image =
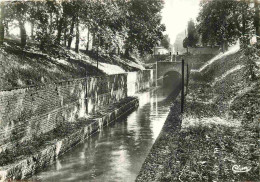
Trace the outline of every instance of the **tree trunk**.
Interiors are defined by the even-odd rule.
[[[259,24],[260,26],[259,21],[259,4],[258,0],[254,0],[255,12],[254,25],[256,30],[257,42],[259,42],[260,38],[259,39],[260,33]]]
[[[73,16],[71,25],[70,29],[70,33],[68,41],[68,49],[72,48],[71,47],[72,40],[74,31],[75,17],[76,16]]]
[[[97,36],[96,50],[97,58],[98,58],[99,49],[100,43],[100,35]]]
[[[53,28],[53,15],[51,11],[50,13],[50,34],[52,34]]]
[[[42,30],[41,30],[43,37],[41,39],[40,46],[40,50],[44,50],[45,47],[47,42],[47,38],[46,35],[48,34],[47,29],[43,26],[42,25]],[[43,22],[42,23],[43,25]]]
[[[99,37],[99,45],[100,47],[104,46],[104,40],[100,35]]]
[[[4,41],[4,2],[1,2],[0,5],[1,16],[0,17],[0,46],[2,46]]]
[[[222,51],[223,53],[227,51],[228,49],[228,45],[226,41],[224,41],[221,45]]]
[[[5,21],[4,26],[5,24],[5,34],[6,36],[10,36],[9,30],[9,26],[8,21]]]
[[[129,57],[129,53],[130,49],[128,48],[126,48],[125,51],[125,56],[128,57]]]
[[[96,42],[95,38],[96,40],[96,36],[95,31],[93,31],[92,40],[92,52],[94,47],[95,47]]]
[[[243,4],[242,7],[242,33],[244,37],[246,33],[246,25],[245,12],[245,8]]]
[[[89,50],[89,39],[90,31],[88,27],[87,41],[86,51],[88,52]]]
[[[65,16],[64,21],[64,45],[66,48],[67,44],[67,19]]]
[[[79,41],[80,36],[79,31],[79,19],[77,16],[76,23],[76,37],[75,50],[78,54],[79,50],[79,43],[80,39]]]
[[[4,21],[4,28],[5,34],[6,36],[10,36],[9,29],[9,23],[4,17],[3,23]]]
[[[238,21],[237,19],[236,22],[238,28],[239,26],[239,29],[242,33],[242,37],[239,39],[241,44],[239,45],[246,46],[249,44],[250,40],[248,36],[246,36],[246,17],[245,12],[246,14],[245,6],[247,6],[243,3],[245,2],[242,2],[242,25],[241,29]]]
[[[57,31],[58,31],[57,34],[56,43],[59,44],[60,44],[62,30],[63,24],[63,17],[61,17],[59,21]]]
[[[19,23],[20,32],[21,42],[21,47],[25,47],[26,43],[26,31],[24,26],[24,22],[20,20]]]
[[[31,24],[31,39],[34,39],[34,21],[32,21]]]
[[[67,44],[67,29],[65,27],[64,32],[64,42],[63,43],[66,48]]]

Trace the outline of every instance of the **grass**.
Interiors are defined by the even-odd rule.
[[[259,178],[259,172],[258,155],[255,151],[257,150],[257,146],[256,142],[257,136],[250,131],[242,130],[223,126],[215,125],[214,124],[205,126],[201,125],[192,126],[181,130],[178,136],[178,151],[174,146],[175,155],[171,155],[169,163],[173,164],[163,172],[159,181],[257,181]]]
[[[82,51],[82,49],[79,54],[60,46],[47,46],[44,50],[40,50],[37,44],[29,43],[23,50],[20,46],[18,41],[12,40],[6,40],[3,47],[0,48],[0,70],[1,74],[0,79],[0,90],[9,90],[18,87],[25,87],[29,85],[40,85],[80,78],[91,76],[101,76],[107,74],[102,70],[96,68],[97,60],[102,63],[107,63],[112,65],[117,65],[121,67],[126,71],[137,71],[141,69],[140,63],[136,58],[131,58],[120,57],[116,55],[110,55],[100,52],[98,58],[90,52]]]
[[[183,117],[182,128],[178,136],[179,146],[182,150],[181,156],[182,165],[177,169],[181,172],[172,176],[172,172],[177,170],[173,168],[171,171],[166,170],[168,174],[164,176],[171,176],[166,180],[175,181],[259,181],[259,147],[257,142],[259,138],[258,120],[260,115],[259,106],[260,102],[259,91],[259,80],[252,82],[247,79],[246,71],[246,67],[227,76],[214,86],[208,86],[215,78],[220,76],[233,67],[239,64],[245,64],[245,57],[239,52],[219,60],[205,70],[200,78],[192,83],[189,96],[186,100],[186,111]],[[173,163],[176,163],[177,158],[172,157]],[[243,92],[246,88],[250,88]]]
[[[237,52],[216,61],[202,72],[196,72],[191,74],[189,88],[189,92],[185,100],[185,112],[182,118],[178,108],[178,99],[173,105],[160,136],[157,140],[145,162],[136,181],[192,181],[196,182],[205,181],[259,181],[259,160],[260,154],[258,140],[259,142],[260,94],[260,79],[254,81],[250,81],[246,72],[247,66],[241,69],[231,73],[215,84],[211,85],[215,78],[220,77],[228,71],[237,65],[246,65],[246,60],[242,52]]]
[[[45,53],[40,54],[32,51],[23,50],[13,42],[9,42],[4,45],[0,50],[0,62],[1,66],[0,71],[1,72],[0,85],[1,90],[10,89],[17,87],[21,87],[31,85],[39,85],[46,84],[69,79],[85,77],[87,75],[105,75],[90,64],[92,62],[84,62],[81,60],[70,59],[67,63],[69,64],[63,64],[55,60],[60,59],[68,60],[64,53],[60,53],[59,49],[55,48],[57,52],[47,54]]]

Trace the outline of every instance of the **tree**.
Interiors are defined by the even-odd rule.
[[[126,41],[126,54],[128,54],[128,51],[132,51],[136,47],[139,51],[142,56],[146,53],[151,53],[154,46],[163,38],[163,34],[161,33],[165,31],[165,26],[161,22],[161,17],[160,12],[163,7],[163,2],[160,0],[134,0],[130,1],[128,22],[127,26],[129,29],[128,37]]]
[[[80,10],[80,6],[79,1],[74,1],[68,4],[67,5],[66,11],[65,12],[67,16],[67,18],[70,18],[70,29],[68,41],[68,45],[67,46],[69,50],[71,47],[72,40],[74,36],[74,34],[75,22],[77,25],[78,17],[78,13]]]
[[[21,46],[22,47],[24,47],[26,45],[27,37],[25,26],[26,25],[24,25],[27,19],[27,15],[28,5],[26,2],[22,1],[17,1],[19,2],[11,2],[11,7],[10,5],[11,10],[13,13],[13,19],[17,20],[18,21],[18,25],[20,30]]]
[[[217,44],[222,46],[222,50],[225,51],[228,45],[234,43],[239,38],[248,39],[248,36],[245,38],[243,36],[250,35],[252,30],[252,25],[253,21],[252,16],[253,12],[248,3],[244,1],[228,0],[230,1],[222,0],[214,0],[210,1],[205,1],[201,4],[202,8],[197,19],[198,23],[198,31],[202,36],[202,42],[213,45]]]
[[[27,36],[25,26],[26,21],[31,23],[31,39],[39,42],[41,51],[48,47],[60,45],[62,41],[69,50],[74,37],[76,39],[75,44],[75,51],[79,52],[79,44],[82,39],[80,32],[81,27],[88,29],[86,50],[89,50],[91,39],[94,47],[93,51],[101,49],[106,53],[112,54],[117,53],[119,54],[125,50],[126,54],[130,52],[138,52],[143,55],[147,53],[152,53],[152,48],[163,39],[163,32],[166,28],[161,22],[160,12],[163,6],[162,0],[134,0],[128,1],[124,0],[108,1],[94,1],[86,0],[68,1],[48,0],[44,1],[29,1],[9,2],[7,13],[5,13],[4,21],[1,15],[0,23],[4,23],[2,27],[7,27],[7,24],[19,26],[21,38],[21,44],[23,48],[26,44]],[[163,40],[166,47],[169,47],[167,40]]]
[[[27,3],[30,3],[30,7],[28,12],[29,16],[29,21],[31,24],[31,39],[32,39],[36,38],[34,36],[34,30],[36,22],[36,18],[38,7],[37,9],[37,5],[35,1],[32,1]]]
[[[166,35],[168,34],[164,35],[162,41],[161,39],[161,44],[164,48],[169,49],[170,47],[170,39],[168,35]]]
[[[53,44],[53,39],[51,36],[53,33],[53,28],[54,30],[53,24],[48,23],[53,21],[52,20],[52,16],[51,15],[53,11],[52,9],[54,5],[54,0],[53,2],[47,1],[39,1],[35,2],[33,1],[29,3],[26,4],[30,7],[27,9],[29,9],[28,13],[30,17],[30,18],[27,19],[31,22],[32,27],[31,28],[31,38],[34,40],[38,41],[40,44],[40,49],[43,51],[47,44],[48,46]]]
[[[197,42],[198,44],[199,37],[196,29],[193,20],[190,20],[188,23],[188,31],[187,42],[187,46],[190,47],[196,47]]]
[[[183,30],[183,31],[178,34],[177,34],[174,44],[174,49],[176,52],[177,54],[177,51],[179,55],[180,54],[186,52],[186,51],[183,46],[183,42],[186,36],[185,35],[185,30]]]
[[[0,2],[0,12],[1,10],[0,14],[1,12],[0,17],[0,46],[2,46],[4,41],[4,2]]]
[[[55,42],[56,44],[60,44],[62,34],[62,30],[64,26],[65,27],[64,29],[66,32],[67,28],[66,26],[65,28],[66,18],[66,9],[68,5],[68,2],[66,1],[62,1],[62,3],[60,5],[60,9],[57,13],[57,36]],[[65,44],[66,46],[66,41]]]
[[[187,37],[183,39],[183,46],[184,48],[188,48],[188,37]]]
[[[80,39],[79,26],[79,18],[77,14],[76,21],[76,35],[75,50],[77,52],[79,52],[79,43]]]
[[[256,31],[257,40],[259,41],[260,39],[260,30],[259,25],[260,27],[260,23],[259,20],[260,22],[259,13],[259,4],[258,0],[254,0],[255,13],[254,20],[254,24]]]

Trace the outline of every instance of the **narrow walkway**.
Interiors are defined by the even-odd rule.
[[[178,147],[178,143],[179,133],[181,126],[181,108],[179,98],[177,98],[174,102],[170,110],[170,112],[166,120],[162,130],[159,136],[144,163],[139,174],[136,179],[137,182],[142,181],[155,181],[159,179],[163,179],[161,175],[165,172],[163,170],[173,165],[169,163],[172,161],[172,157],[179,155]],[[173,151],[177,151],[176,152],[175,154],[170,153]],[[171,147],[171,149],[168,148]]]

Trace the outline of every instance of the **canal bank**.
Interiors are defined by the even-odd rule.
[[[0,96],[1,107],[0,116],[1,121],[0,125],[1,129],[0,152],[0,180],[11,179],[23,179],[28,177],[56,160],[58,156],[76,145],[95,132],[100,131],[102,127],[133,111],[138,105],[138,99],[127,96],[135,93],[152,86],[153,82],[153,70],[144,70],[133,74],[138,79],[130,80],[132,74],[121,74],[102,77],[95,77],[85,78],[52,84],[18,89],[1,91]],[[127,88],[129,84],[134,84],[133,90]]]
[[[214,58],[203,65],[197,70],[193,70],[190,76],[189,88],[189,92],[185,99],[184,115],[180,116],[178,110],[178,101],[172,106],[177,108],[172,110],[167,119],[161,134],[144,163],[136,181],[259,181],[259,105],[260,101],[259,92],[259,78],[254,80],[249,78],[248,71],[247,59],[238,48],[237,51],[227,52]]]
[[[170,164],[172,161],[172,157],[180,154],[178,148],[179,134],[181,127],[182,118],[181,111],[181,99],[179,94],[180,92],[179,90],[172,93],[168,99],[168,102],[170,102],[170,110],[160,133],[157,139],[151,149],[144,162],[140,171],[139,172],[137,177],[135,181],[154,181],[162,179],[165,169],[172,166],[174,164]]]
[[[207,84],[200,84],[190,84],[189,94],[187,95],[185,103],[185,112],[181,117],[180,110],[180,101],[177,99],[171,109],[170,113],[158,138],[146,159],[139,174],[136,179],[137,182],[152,181],[244,181],[258,181],[259,177],[259,153],[258,149],[259,133],[259,122],[255,116],[252,120],[245,118],[241,120],[237,118],[224,118],[222,112],[219,113],[218,106],[206,101],[205,97],[211,90]],[[257,92],[258,91],[254,90],[245,97],[252,102],[257,102],[252,98],[256,98]],[[241,104],[245,101],[244,98],[238,102]]]
[[[41,136],[40,142],[42,142],[42,145],[34,146],[33,151],[30,152],[33,154],[24,153],[25,156],[19,156],[12,161],[7,165],[1,168],[0,174],[1,178],[0,181],[15,179],[25,179],[38,172],[47,166],[55,162],[56,159],[66,152],[73,149],[77,145],[87,139],[93,134],[100,131],[104,127],[130,113],[138,107],[138,99],[129,97],[124,99],[119,102],[114,104],[107,107],[104,107],[98,111],[98,114],[88,116],[88,119],[82,119],[74,123],[68,123],[59,127],[58,129],[55,129],[47,134]],[[28,146],[25,145],[20,148],[20,150],[25,150],[30,147],[31,142]],[[37,141],[31,141],[35,143]]]
[[[130,182],[134,181],[139,172],[144,161],[151,148],[159,134],[169,112],[170,102],[166,102],[166,98],[170,94],[166,91],[160,88],[150,90],[137,94],[139,101],[139,107],[129,115],[117,122],[112,123],[109,127],[104,127],[100,132],[96,133],[83,143],[80,144],[62,156],[58,158],[54,164],[47,167],[41,172],[33,176],[30,180],[51,181],[121,181]]]

